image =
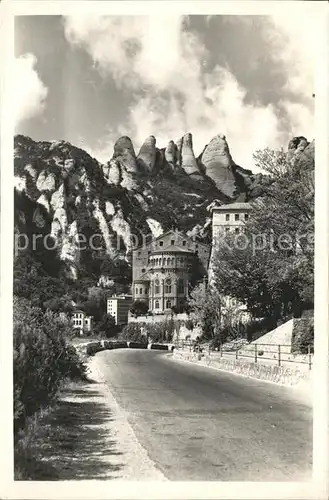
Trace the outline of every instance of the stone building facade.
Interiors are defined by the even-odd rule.
[[[172,307],[183,309],[189,294],[190,287],[207,276],[207,272],[210,250],[208,246],[190,238],[184,233],[172,230],[133,251],[132,261],[133,273],[133,284],[132,289],[134,301],[139,300],[147,303],[150,311],[156,314],[162,314],[170,311]]]
[[[244,224],[249,220],[252,212],[252,204],[245,202],[237,202],[229,204],[212,207],[212,248],[210,261],[208,271],[208,280],[210,284],[213,282],[213,263],[220,240],[226,237],[225,235],[232,233],[239,235],[243,229]],[[230,318],[230,322],[234,323],[245,322],[249,321],[250,315],[247,311],[245,306],[229,296],[222,296],[221,302],[222,312],[222,322],[226,318]]]

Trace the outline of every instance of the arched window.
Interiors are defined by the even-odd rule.
[[[170,309],[171,307],[171,302],[172,301],[168,300],[166,302],[166,309]]]
[[[163,260],[163,265],[166,265],[167,264],[167,260],[165,257]],[[168,258],[168,260],[169,260],[169,259]]]
[[[135,294],[138,295],[138,288],[135,289]]]
[[[143,294],[143,288],[140,288],[140,294]]]
[[[169,277],[167,280],[166,278],[165,287],[165,293],[171,293],[171,280]]]
[[[156,300],[155,303],[155,309],[159,309],[159,301]]]
[[[156,279],[155,282],[155,294],[159,294],[160,292],[160,283],[158,279]]]

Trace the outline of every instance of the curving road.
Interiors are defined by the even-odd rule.
[[[174,360],[171,354],[163,352],[123,349],[115,351],[105,351],[96,355],[98,367],[114,397],[127,416],[137,438],[155,464],[169,480],[266,481],[297,481],[310,480],[312,457],[312,411],[310,403],[302,400],[294,390],[259,381]]]

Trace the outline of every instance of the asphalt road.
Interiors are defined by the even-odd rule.
[[[118,404],[125,413],[140,443],[147,451],[150,458],[169,480],[230,481],[302,481],[311,479],[312,455],[312,411],[310,403],[306,402],[291,389],[175,360],[166,352],[124,349],[115,351],[105,351],[97,354],[97,364]]]

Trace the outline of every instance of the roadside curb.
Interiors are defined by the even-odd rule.
[[[146,450],[139,442],[128,420],[127,415],[121,408],[112,393],[105,379],[97,365],[97,358],[91,357],[88,363],[88,377],[99,384],[99,389],[111,409],[113,419],[110,424],[111,434],[117,443],[118,449],[123,456],[126,463],[124,472],[120,480],[157,481],[169,481],[157,467],[155,463],[150,459]]]
[[[221,371],[243,377],[286,387],[292,388],[299,391],[304,391],[311,392],[312,386],[312,375],[307,373],[305,377],[305,373],[297,370],[292,371],[285,367],[258,365],[251,363],[241,362],[241,360],[232,360],[219,359],[214,361],[209,359],[199,360],[195,354],[193,357],[192,353],[185,353],[186,355],[176,352],[173,353],[172,360],[187,362],[196,365]]]

